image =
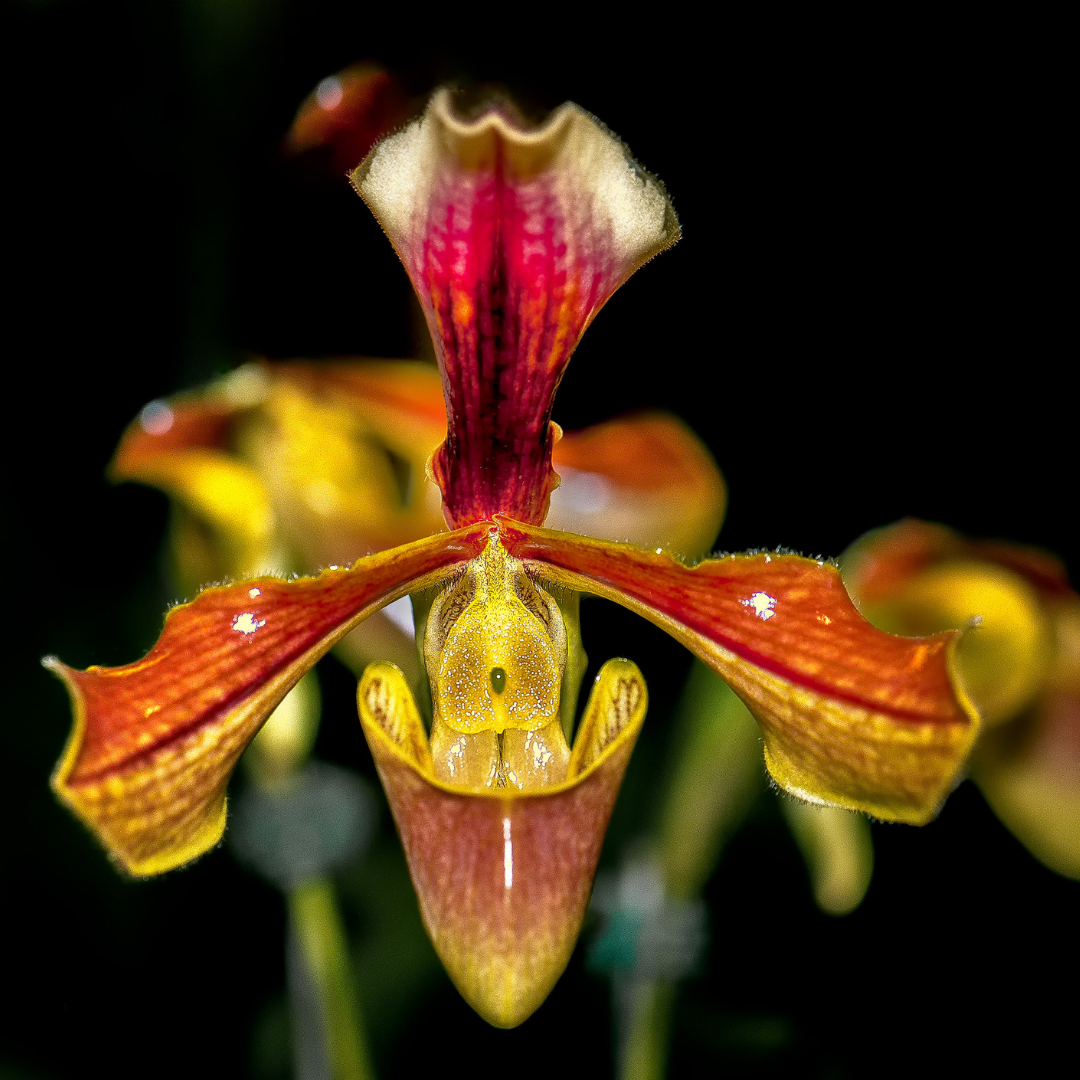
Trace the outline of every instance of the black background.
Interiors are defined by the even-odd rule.
[[[582,10],[468,8],[434,18],[418,7],[387,14],[356,3],[24,3],[4,7],[6,282],[4,453],[6,659],[0,825],[0,1076],[280,1076],[283,901],[219,850],[188,870],[148,883],[125,882],[46,788],[70,722],[63,688],[37,666],[48,651],[77,666],[130,662],[154,642],[169,595],[160,567],[167,503],[156,491],[107,485],[102,474],[121,429],[146,401],[205,380],[246,356],[414,355],[407,280],[376,224],[345,183],[284,169],[276,151],[299,102],[321,78],[358,59],[380,60],[421,92],[445,79],[506,85],[535,116],[569,98],[601,117],[669,187],[685,239],[633,277],[589,329],[564,381],[554,416],[570,429],[640,406],[669,408],[689,421],[713,449],[731,488],[721,548],[786,545],[809,554],[837,555],[863,531],[909,514],[1057,550],[1075,578],[1075,393],[1065,386],[1065,256],[1063,86],[1050,27],[932,22],[832,23],[716,12],[696,24],[665,8],[634,24],[622,7],[590,20]],[[799,855],[767,798],[707,886],[713,939],[705,973],[684,989],[673,1042],[672,1075],[875,1076],[1072,1058],[1079,888],[1037,865],[966,782],[928,828],[875,826],[876,874],[863,908],[841,921],[816,912]],[[611,1073],[607,984],[584,971],[581,948],[547,1005],[515,1033],[490,1030],[461,1001],[420,944],[412,982],[371,1015],[380,1076],[419,1075],[458,1065],[529,1075]],[[689,664],[687,654],[641,620],[594,600],[586,610],[586,645],[595,664],[614,654],[637,658],[650,682],[653,708],[603,856],[609,865],[647,821],[665,748],[665,721]],[[414,942],[418,920],[386,814],[372,866],[340,882],[353,939],[370,941],[386,918]],[[327,708],[318,753],[373,775],[343,668],[321,665]]]

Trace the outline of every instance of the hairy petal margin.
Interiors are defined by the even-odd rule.
[[[666,555],[646,552],[634,547],[579,538],[505,521],[501,525],[505,548],[540,577],[613,600],[659,625],[726,679],[755,715],[764,732],[766,765],[776,783],[802,799],[863,811],[882,819],[921,824],[931,820],[955,782],[980,729],[978,713],[954,678],[955,630],[923,638],[903,638],[876,630],[854,607],[834,566],[798,556],[762,554],[709,559],[691,568]]]
[[[289,581],[266,577],[207,589],[169,613],[159,640],[143,660],[121,667],[74,670],[51,656],[43,663],[64,681],[72,701],[76,725],[51,783],[59,798],[81,818],[130,874],[153,875],[188,862],[218,843],[224,827],[226,785],[237,759],[288,690],[349,630],[386,603],[447,576],[480,551],[488,529],[481,527],[444,534],[359,560],[351,569],[329,569],[316,576]]]

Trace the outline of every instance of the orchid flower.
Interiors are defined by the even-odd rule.
[[[922,633],[974,623],[957,652],[960,679],[983,716],[985,729],[971,758],[970,773],[995,813],[1036,858],[1060,874],[1080,879],[1080,597],[1071,586],[1060,561],[1048,552],[1011,543],[968,540],[947,527],[910,519],[865,535],[843,556],[844,578],[865,615],[878,625],[902,633]]]
[[[114,480],[138,481],[161,489],[172,498],[172,557],[178,586],[189,593],[208,581],[251,577],[260,572],[312,572],[326,565],[351,565],[358,557],[429,536],[443,526],[438,488],[424,481],[425,464],[447,432],[441,380],[435,366],[417,362],[353,359],[319,363],[248,363],[200,391],[149,403],[125,433],[108,471]],[[707,450],[681,420],[662,413],[637,413],[563,435],[552,453],[563,482],[553,494],[548,523],[559,529],[697,556],[708,549],[721,523],[725,500],[724,480]],[[410,613],[399,611],[402,599],[386,618],[386,608],[367,619],[340,642],[335,653],[358,673],[372,658],[391,659],[412,675],[417,667]]]
[[[47,663],[68,684],[75,727],[53,780],[55,790],[128,871],[146,876],[181,865],[211,848],[223,834],[227,780],[239,756],[276,705],[315,662],[373,613],[412,594],[433,711],[429,731],[404,674],[391,663],[371,663],[358,684],[359,715],[402,840],[427,930],[458,989],[480,1014],[496,1026],[516,1026],[539,1006],[565,967],[579,933],[606,825],[647,706],[646,685],[635,663],[617,658],[602,667],[574,732],[575,701],[584,666],[576,606],[582,592],[613,600],[662,627],[727,681],[762,725],[767,769],[779,786],[802,798],[914,824],[930,820],[954,783],[979,729],[978,715],[953,678],[956,631],[910,640],[878,631],[855,610],[833,564],[779,553],[709,558],[693,566],[663,549],[544,528],[557,499],[559,428],[550,421],[556,389],[580,335],[616,288],[643,263],[678,240],[679,226],[662,185],[633,162],[623,144],[579,107],[564,104],[539,129],[527,130],[502,106],[464,121],[443,90],[417,121],[377,145],[350,178],[382,225],[411,277],[434,340],[445,403],[446,432],[428,462],[447,529],[293,581],[267,575],[208,588],[168,614],[161,637],[144,659],[124,667],[72,670],[53,658]]]

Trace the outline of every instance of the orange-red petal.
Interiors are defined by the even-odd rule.
[[[447,441],[432,458],[433,475],[442,489],[445,518],[452,528],[502,512],[536,524],[544,520],[552,487],[551,452],[556,433],[549,423],[554,392],[580,335],[609,296],[637,267],[678,239],[678,224],[661,185],[634,164],[623,145],[577,106],[564,104],[538,130],[525,130],[504,108],[492,107],[473,122],[455,116],[448,91],[438,92],[422,118],[377,146],[350,179],[378,218],[402,260],[424,308],[444,379],[448,418]]]
[[[191,602],[171,610],[157,644],[143,660],[122,667],[73,670],[52,657],[45,663],[65,682],[72,699],[76,725],[52,782],[57,794],[92,829],[110,852],[133,874],[156,874],[190,860],[218,842],[224,823],[225,787],[234,764],[265,719],[299,678],[351,628],[386,602],[441,578],[480,551],[488,533],[482,527],[438,536],[364,559],[348,570],[328,570],[315,577],[290,581],[262,578],[207,589]]]
[[[661,626],[722,675],[746,702],[764,730],[767,767],[778,784],[799,797],[864,811],[885,819],[921,823],[931,819],[955,781],[978,732],[978,714],[953,680],[952,661],[956,631],[919,639],[903,638],[878,631],[856,611],[834,566],[798,556],[761,554],[710,559],[690,568],[669,557],[628,546],[583,539],[502,520],[503,541],[509,553],[529,563],[540,577],[612,599]]]
[[[708,450],[683,421],[664,413],[643,413],[621,417],[564,435],[553,450],[553,462],[561,482],[552,494],[546,527],[592,537],[632,543],[651,550],[659,546],[682,556],[697,557],[710,549],[719,530],[726,505],[726,491],[722,475]]]
[[[397,128],[415,114],[416,107],[399,80],[384,69],[372,63],[358,63],[322,80],[302,104],[286,137],[285,150],[292,155],[322,149],[329,150],[333,172],[339,177],[360,162],[378,140]]]

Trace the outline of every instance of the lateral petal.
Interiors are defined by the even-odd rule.
[[[315,577],[288,581],[264,577],[205,590],[196,599],[169,612],[158,644],[140,661],[122,667],[73,670],[51,656],[43,662],[64,681],[72,700],[75,727],[52,781],[56,794],[77,814],[130,873],[141,875],[157,874],[197,857],[216,843],[224,827],[225,788],[234,764],[266,718],[300,677],[350,629],[388,601],[438,580],[481,551],[488,530],[482,526],[435,537],[360,560],[349,570],[327,570]]]
[[[623,145],[579,107],[565,103],[538,130],[525,130],[506,108],[491,107],[472,122],[455,116],[448,91],[436,93],[422,118],[378,145],[350,178],[382,225],[404,263],[426,314],[444,380],[448,418],[447,440],[432,458],[432,473],[442,489],[445,518],[452,528],[502,512],[536,524],[544,520],[553,483],[551,407],[557,385],[582,332],[615,289],[639,266],[678,239],[679,227],[662,186],[634,163]]]
[[[545,523],[547,528],[603,539],[628,542],[649,549],[661,547],[681,556],[697,557],[710,550],[721,525],[726,503],[724,478],[708,450],[687,425],[675,417],[664,413],[645,413],[617,418],[579,431],[565,433],[555,446],[552,460],[561,482],[552,494],[549,513]]]
[[[706,560],[691,568],[665,555],[501,521],[503,543],[511,554],[526,561],[539,576],[618,602],[662,627],[725,678],[746,703],[764,729],[766,765],[779,786],[804,799],[865,811],[880,818],[920,824],[930,820],[955,781],[979,730],[978,714],[954,681],[952,665],[957,631],[912,640],[878,631],[858,613],[847,594],[835,566],[791,555],[748,555]]]
[[[412,696],[400,672],[392,664],[373,664],[365,671],[358,688],[359,716],[400,833],[426,928],[445,967],[465,999],[486,1021],[503,1028],[518,1026],[540,1006],[567,965],[581,927],[603,838],[625,769],[645,715],[648,696],[639,669],[627,660],[612,660],[602,667],[583,717],[566,782],[534,793],[515,793],[511,787],[477,791],[435,780],[429,748]]]

